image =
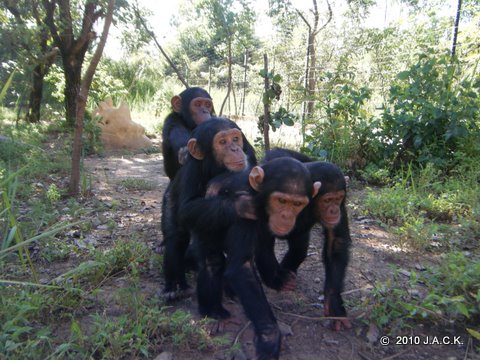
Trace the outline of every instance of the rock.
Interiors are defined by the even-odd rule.
[[[99,116],[103,119],[99,124],[101,131],[101,140],[106,150],[119,149],[138,149],[150,147],[152,146],[150,139],[146,136],[144,127],[132,121],[130,112],[127,103],[122,103],[119,108],[114,108],[112,99],[108,99],[98,105],[100,106],[93,112],[92,116]]]
[[[164,352],[160,354],[153,360],[171,360],[173,359],[173,355],[170,353],[168,352]]]

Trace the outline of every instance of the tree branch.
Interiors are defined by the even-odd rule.
[[[149,29],[147,25],[145,20],[141,14],[138,8],[135,3],[135,5],[133,5],[133,9],[137,18],[139,19],[142,25],[145,30],[150,36],[154,41],[156,45],[169,64],[175,72],[176,73],[178,78],[183,84],[186,88],[189,88],[188,82],[186,81],[178,69],[168,55],[164,50],[157,40],[155,35],[154,32]]]
[[[316,35],[326,27],[331,21],[333,17],[333,13],[331,7],[331,6],[328,0],[326,0],[328,9],[328,16],[327,20],[324,25],[317,30],[315,31],[314,35]]]

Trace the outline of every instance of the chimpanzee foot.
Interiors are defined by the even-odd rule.
[[[281,340],[282,336],[278,326],[272,327],[269,329],[264,329],[260,335],[256,339],[256,360],[274,360],[279,359],[279,355],[281,346]]]
[[[326,298],[324,305],[324,315],[327,317],[338,317],[338,319],[332,320],[331,326],[332,330],[337,331],[347,330],[352,328],[352,324],[350,320],[346,315],[346,312],[342,305],[339,305],[341,310],[336,311],[332,311],[330,304],[330,300]]]
[[[183,288],[174,290],[165,290],[157,295],[162,299],[167,302],[178,300],[192,296],[194,292],[190,287],[185,287],[187,288]]]
[[[235,317],[231,317],[229,318],[217,320],[214,320],[209,328],[209,334],[212,335],[220,334],[224,332],[228,324],[241,325],[242,323],[240,319]]]
[[[344,319],[333,320],[332,327],[333,330],[336,331],[341,331],[345,330],[350,329],[352,328],[352,324],[350,320],[348,318],[344,318]]]

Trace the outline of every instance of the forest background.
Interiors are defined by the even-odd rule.
[[[372,294],[371,324],[394,332],[408,325],[408,319],[439,323],[456,321],[474,339],[479,339],[480,268],[478,240],[480,235],[480,75],[480,4],[476,1],[367,0],[293,1],[201,0],[172,2],[173,15],[169,27],[155,26],[158,21],[145,3],[130,1],[18,1],[4,0],[0,13],[0,103],[0,173],[1,177],[0,240],[0,259],[2,299],[0,349],[27,355],[38,342],[58,355],[89,348],[72,319],[72,336],[63,344],[46,343],[32,309],[47,307],[57,288],[67,286],[59,280],[47,286],[51,293],[38,290],[37,261],[54,260],[71,252],[70,245],[54,242],[67,228],[78,227],[81,212],[62,222],[62,208],[77,209],[90,192],[91,179],[82,164],[86,156],[105,153],[99,140],[98,118],[90,115],[100,102],[111,97],[116,105],[125,102],[130,106],[133,120],[145,126],[150,137],[158,137],[172,97],[187,85],[204,87],[212,94],[217,114],[237,120],[259,152],[276,145],[301,150],[314,158],[335,162],[363,189],[359,211],[393,233],[399,247],[442,257],[441,265],[421,274],[411,274],[411,283],[428,283],[427,296],[412,296],[410,288],[382,283]],[[32,260],[30,247],[40,242],[45,246]],[[394,291],[398,300],[381,302],[381,295]],[[124,265],[96,259],[107,267]],[[55,176],[71,178],[68,183],[55,181]],[[78,301],[77,286],[68,301]],[[52,145],[52,138],[63,143],[57,148]],[[56,151],[40,151],[49,146]],[[13,274],[8,269],[18,266]]]

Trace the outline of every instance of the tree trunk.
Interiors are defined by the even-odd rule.
[[[223,101],[220,111],[219,116],[222,116],[223,110],[226,103],[227,99],[229,99],[232,83],[232,44],[230,40],[228,42],[228,76],[227,93]]]
[[[40,114],[41,105],[43,94],[43,83],[45,75],[42,68],[42,64],[39,64],[34,68],[32,76],[32,88],[30,92],[29,103],[26,119],[27,119],[27,122],[34,123],[38,123],[40,120]]]
[[[308,52],[309,56],[307,82],[307,93],[309,99],[307,103],[307,116],[312,116],[314,108],[314,101],[312,100],[315,96],[316,82],[315,70],[316,66],[315,40],[315,33],[311,31],[308,35]]]
[[[43,56],[38,59],[38,63],[33,70],[32,79],[32,88],[30,92],[29,105],[27,113],[27,121],[31,123],[36,123],[40,121],[41,115],[41,105],[43,97],[43,89],[44,79],[58,54],[58,48],[54,48],[47,52],[48,49],[46,36],[42,36],[41,43]]]
[[[244,57],[244,70],[243,83],[242,85],[243,89],[242,102],[241,115],[243,116],[245,115],[245,111],[246,93],[246,86],[247,78],[248,54],[247,50],[245,50]]]
[[[73,56],[69,56],[69,59],[64,59],[63,62],[64,66],[65,84],[64,93],[65,99],[66,121],[68,126],[72,128],[75,124],[77,107],[77,102],[78,94],[80,89],[81,81],[81,62],[77,61]]]
[[[270,106],[268,102],[264,100],[264,118],[263,124],[264,146],[264,150],[266,151],[270,150],[269,132],[270,114]],[[264,54],[264,70],[266,75],[264,79],[265,93],[265,94],[269,91],[270,87],[268,75],[268,59],[267,54]]]
[[[85,110],[89,91],[96,69],[102,55],[108,35],[109,30],[113,17],[113,12],[115,4],[115,0],[109,0],[102,33],[99,43],[88,67],[78,92],[77,100],[76,117],[74,133],[74,139],[72,155],[72,170],[69,189],[70,195],[78,195],[80,182],[80,172],[82,145],[82,135],[83,131]]]
[[[457,10],[456,14],[456,18],[454,28],[453,39],[452,44],[451,57],[453,58],[455,57],[457,41],[458,31],[459,24],[461,12],[462,0],[458,0]]]

